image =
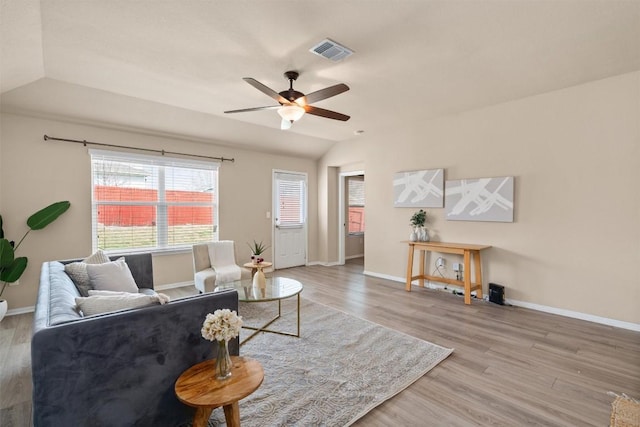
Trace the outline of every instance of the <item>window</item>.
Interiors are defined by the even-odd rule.
[[[362,234],[365,230],[365,219],[364,215],[365,197],[365,180],[361,177],[350,177],[348,181],[348,234]]]
[[[217,240],[217,221],[218,163],[175,158],[96,150],[90,150],[92,170],[92,208],[93,248],[110,251],[153,250],[186,247],[196,243]]]
[[[306,215],[304,203],[305,197],[305,176],[291,173],[283,173],[277,172],[276,177],[277,205],[276,218],[277,225],[281,227],[298,227],[304,224],[306,219]]]

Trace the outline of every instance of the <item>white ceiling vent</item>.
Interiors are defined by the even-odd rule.
[[[325,39],[310,49],[310,52],[328,59],[334,62],[338,62],[353,54],[352,50],[329,39]]]

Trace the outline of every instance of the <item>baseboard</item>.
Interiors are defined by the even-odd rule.
[[[506,299],[505,303],[512,305],[557,315],[584,320],[606,325],[640,332],[640,324],[622,321],[593,315],[574,311],[536,304],[518,300]]]
[[[337,262],[332,262],[326,263],[328,262],[313,261],[315,262],[309,262],[305,265],[308,266],[313,266],[317,265],[329,267],[334,266],[341,265]]]
[[[356,255],[346,256],[345,259],[346,260],[358,258],[363,258],[364,256],[364,254],[358,254]]]
[[[562,316],[572,318],[583,320],[634,331],[640,332],[640,324],[602,317],[580,312],[562,309],[518,300],[506,299],[505,302],[511,305]],[[377,273],[364,270],[363,274],[370,276],[389,280],[397,282],[406,283],[406,278]],[[436,284],[431,282],[425,281],[425,287],[438,290],[444,290],[445,285]],[[413,280],[412,284],[417,284],[417,280]]]
[[[574,311],[511,299],[505,299],[507,304],[571,318],[574,318],[629,330],[640,332],[640,324],[613,319]],[[364,275],[380,278],[396,282],[406,283],[406,278],[402,277],[389,275],[368,271],[363,271]],[[195,285],[193,281],[187,281],[156,286],[154,290],[158,291]],[[34,312],[36,306],[30,306],[13,309],[9,309],[5,315],[8,316]],[[425,287],[437,290],[445,290],[445,285],[431,282],[425,281]],[[318,261],[306,264],[309,266],[313,265],[332,266],[339,265],[336,263],[323,263]],[[416,279],[411,284],[417,284]]]
[[[30,306],[26,307],[23,307],[14,309],[10,309],[7,311],[6,316],[19,315],[19,314],[30,313],[34,312],[35,308],[35,306]]]
[[[188,286],[194,286],[194,282],[192,281],[187,281],[183,282],[180,282],[154,286],[154,290],[158,291],[177,288]]]

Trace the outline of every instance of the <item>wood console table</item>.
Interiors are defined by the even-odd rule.
[[[452,285],[464,287],[464,300],[465,304],[471,304],[471,292],[477,290],[477,297],[482,298],[482,280],[480,251],[492,247],[487,245],[435,242],[417,242],[407,241],[409,246],[407,270],[406,291],[411,292],[411,281],[418,279],[420,287],[424,287],[424,279],[445,283]],[[463,280],[458,280],[434,276],[425,274],[425,251],[456,254],[463,255],[464,262],[463,275]],[[413,277],[413,268],[414,252],[420,250],[420,257],[419,274]],[[475,283],[471,283],[471,260],[472,254],[474,259]]]

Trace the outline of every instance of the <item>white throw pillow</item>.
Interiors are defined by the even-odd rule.
[[[107,254],[102,251],[103,250],[98,249],[97,251],[88,257],[83,260],[84,263],[89,264],[101,264],[106,263],[111,261],[107,255]]]
[[[110,262],[109,257],[101,250],[97,250],[96,252],[83,260],[84,261],[66,264],[64,268],[66,273],[73,281],[81,295],[85,297],[88,296],[88,291],[92,289],[89,277],[86,268],[86,264],[101,264]]]
[[[89,290],[89,293],[88,291],[89,296],[126,296],[132,293],[128,292],[119,291],[97,290]]]
[[[156,295],[149,295],[123,292],[116,295],[94,295],[87,297],[75,297],[77,307],[83,313],[83,317],[116,311],[142,307],[160,303],[160,298]]]
[[[96,290],[102,290],[124,292],[138,293],[138,288],[128,266],[123,257],[115,261],[102,264],[87,264],[87,272],[89,276],[92,288]]]
[[[167,303],[171,300],[169,296],[165,294],[161,293],[156,293],[153,289],[144,288],[139,290],[139,294],[150,296],[158,296],[158,302],[162,305]],[[125,296],[131,294],[128,292],[123,292],[100,290],[89,290],[89,296]]]

